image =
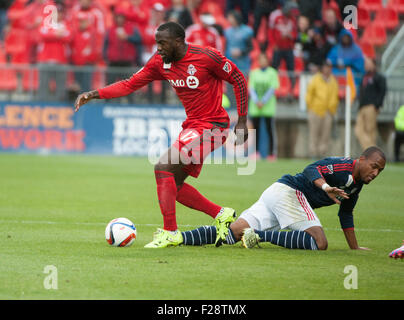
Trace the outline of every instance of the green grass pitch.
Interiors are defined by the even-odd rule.
[[[384,172],[370,185],[364,187],[354,214],[357,235],[360,246],[371,247],[371,251],[349,251],[339,224],[336,205],[316,211],[324,227],[330,246],[325,252],[286,249],[264,243],[261,248],[245,249],[239,244],[217,248],[212,245],[200,247],[179,247],[153,250],[142,247],[151,240],[156,227],[162,226],[162,217],[158,207],[153,167],[145,158],[89,156],[45,156],[0,154],[0,239],[0,299],[255,299],[404,299],[404,261],[389,259],[388,253],[400,246],[404,236],[404,165],[387,164]],[[276,163],[258,162],[255,174],[250,176],[238,176],[234,165],[205,165],[199,179],[190,178],[188,182],[197,187],[204,195],[221,205],[234,207],[239,214],[259,197],[261,192],[284,173],[298,173],[310,160],[280,160]],[[138,237],[133,246],[126,248],[110,247],[104,239],[105,225],[115,217],[127,217],[137,225]],[[181,231],[214,222],[207,215],[189,209],[177,204],[177,220]],[[45,289],[44,282],[47,275],[44,270],[49,264],[57,267],[57,289]],[[349,265],[357,267],[357,289],[346,289],[344,268]]]

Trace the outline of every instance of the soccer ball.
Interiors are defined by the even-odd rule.
[[[105,232],[105,237],[107,242],[111,245],[117,247],[128,247],[133,243],[136,238],[137,233],[135,225],[127,218],[117,218],[110,221],[106,227]]]

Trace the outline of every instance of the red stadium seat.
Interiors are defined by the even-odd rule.
[[[365,40],[371,43],[372,45],[377,46],[383,46],[387,41],[387,37],[385,28],[381,25],[376,23],[372,23],[366,27],[362,36],[361,40]]]
[[[359,2],[359,6],[361,6],[366,9],[370,11],[376,11],[380,10],[383,6],[382,0],[362,0]]]
[[[283,72],[280,72],[279,75],[279,84],[280,84],[279,88],[275,91],[276,97],[280,98],[285,97],[290,93],[291,89],[291,85],[290,80],[287,74]]]
[[[373,58],[376,56],[374,46],[369,42],[365,40],[362,40],[359,44],[360,48],[362,49],[363,53],[366,57]]]
[[[369,24],[371,20],[370,18],[370,14],[368,10],[366,8],[359,6],[358,9],[358,25],[360,28],[364,28],[365,27]]]
[[[17,75],[16,70],[8,67],[9,68],[2,68],[0,65],[0,90],[3,91],[13,91],[17,89],[18,83]]]
[[[303,58],[301,57],[295,57],[294,61],[295,65],[295,72],[298,73],[303,72],[305,67]]]
[[[391,7],[399,13],[402,14],[404,14],[404,0],[390,0],[387,5],[387,7]]]
[[[375,22],[380,25],[390,30],[392,30],[396,28],[399,23],[399,19],[397,11],[394,7],[386,7],[379,10],[376,15]]]
[[[263,42],[267,41],[267,35],[268,29],[267,31],[268,23],[268,22],[266,18],[264,16],[261,20],[257,33],[257,37],[256,38],[259,42]]]
[[[36,69],[33,69],[29,70],[24,70],[22,73],[22,86],[24,91],[34,91],[38,90],[39,86],[39,71]]]

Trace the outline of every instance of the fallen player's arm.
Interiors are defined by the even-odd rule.
[[[356,237],[355,233],[354,228],[346,228],[348,229],[343,229],[344,234],[347,242],[350,248],[350,249],[357,250],[370,250],[367,248],[363,247],[359,247]]]
[[[343,231],[347,242],[350,249],[359,250],[357,249],[364,250],[369,250],[368,248],[360,247],[359,246],[357,241],[355,232],[354,227],[353,210],[357,202],[358,198],[358,194],[356,193],[351,195],[350,199],[343,200],[338,213],[339,218],[341,227]]]
[[[313,182],[315,186],[323,190],[335,203],[340,204],[341,204],[341,201],[336,197],[339,197],[345,199],[349,199],[349,197],[344,190],[340,189],[336,187],[331,187],[331,186],[327,184],[326,180],[323,178],[319,178],[313,181]]]

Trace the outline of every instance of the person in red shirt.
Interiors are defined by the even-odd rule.
[[[147,24],[150,17],[149,11],[150,9],[149,5],[146,0],[130,0],[126,2],[117,3],[115,10],[118,11],[124,11],[126,18],[129,23],[133,24],[133,26],[138,28],[143,27]]]
[[[294,48],[297,37],[297,23],[295,18],[292,13],[292,10],[298,6],[292,1],[286,2],[282,9],[282,13],[276,16],[272,22],[272,29],[270,32],[271,36],[270,43],[273,42],[274,50],[273,55],[272,68],[278,69],[283,59],[285,61],[292,87],[293,89],[295,82],[295,78],[293,74],[295,69],[294,62]]]
[[[40,76],[38,96],[38,100],[43,101],[49,101],[51,97],[49,93],[49,82],[52,78],[56,83],[56,88],[55,97],[57,101],[64,101],[66,90],[66,66],[69,61],[69,49],[68,45],[71,40],[72,33],[64,19],[65,10],[63,5],[59,4],[55,7],[58,13],[55,21],[44,20],[39,30],[39,43],[37,49],[37,59]]]
[[[186,43],[185,38],[185,32],[182,26],[174,22],[168,22],[161,25],[157,30],[155,37],[157,45],[157,51],[142,69],[128,79],[117,82],[101,89],[83,93],[78,96],[75,103],[75,112],[79,110],[82,105],[93,99],[107,99],[125,96],[155,80],[167,80],[174,88],[185,109],[187,118],[182,125],[183,129],[175,142],[161,158],[154,168],[157,185],[157,192],[164,223],[164,229],[158,229],[152,242],[146,245],[147,248],[156,248],[176,245],[182,242],[182,234],[177,230],[176,215],[176,201],[188,207],[204,212],[214,218],[218,229],[216,245],[220,245],[228,234],[228,225],[236,218],[234,209],[222,207],[208,200],[193,187],[184,181],[189,176],[198,177],[202,168],[203,161],[211,151],[223,145],[227,135],[229,126],[229,116],[222,106],[223,80],[230,82],[233,86],[237,100],[238,120],[235,129],[238,144],[246,141],[248,137],[246,118],[248,110],[248,92],[245,78],[236,65],[216,50]]]
[[[76,66],[80,66],[80,68],[76,68],[74,74],[75,79],[82,91],[87,91],[91,89],[94,65],[102,61],[105,32],[105,25],[104,16],[101,10],[90,0],[80,0],[78,5],[74,6],[71,12],[73,35],[73,39],[71,44],[72,50],[72,63]]]
[[[137,65],[141,65],[140,59],[142,39],[138,30],[132,23],[128,22],[123,11],[117,10],[114,15],[114,24],[107,31],[104,48],[105,58],[109,68],[108,68],[106,76],[108,85],[120,79],[125,78],[131,75],[130,71],[133,66]]]
[[[165,8],[162,3],[156,1],[150,9],[150,19],[148,19],[148,23],[140,27],[140,29],[142,36],[143,49],[142,56],[142,62],[145,63],[147,62],[156,50],[155,33],[159,25],[165,22]]]
[[[186,29],[186,41],[190,43],[196,44],[205,47],[209,46],[219,50],[217,51],[222,51],[222,48],[220,35],[216,29],[213,26],[216,22],[214,17],[209,13],[202,13],[200,16],[200,23],[194,24],[190,26]]]

